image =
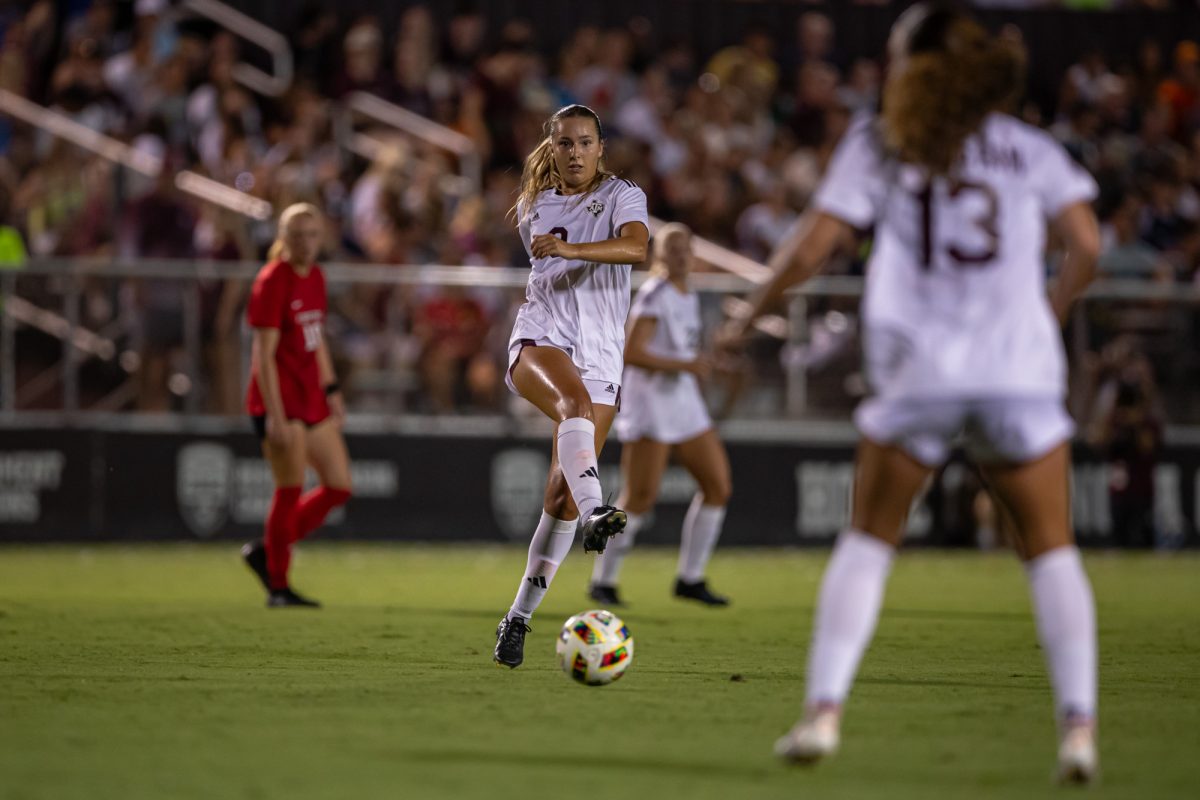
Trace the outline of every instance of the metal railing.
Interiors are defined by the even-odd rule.
[[[377,159],[387,150],[387,143],[369,133],[358,132],[354,125],[355,116],[360,116],[453,154],[457,158],[459,171],[466,184],[461,194],[479,193],[482,186],[482,160],[474,141],[461,133],[371,93],[357,91],[349,94],[341,101],[339,137],[348,150],[372,161]]]
[[[236,35],[259,46],[271,56],[274,74],[269,74],[248,63],[240,62],[233,67],[233,78],[243,85],[260,94],[276,97],[283,95],[291,86],[293,79],[293,61],[291,49],[286,39],[282,34],[218,0],[183,0],[181,7],[215,22]]]
[[[82,290],[87,283],[153,280],[179,281],[184,373],[190,386],[203,386],[200,281],[250,280],[261,267],[259,263],[84,259],[32,259],[25,269],[0,273],[5,302],[0,334],[0,390],[5,415],[19,414],[16,337],[19,328],[33,327],[61,341],[61,359],[36,377],[40,382],[27,392],[60,389],[58,407],[68,416],[87,410],[80,404],[79,370],[88,360],[137,364],[136,360],[127,361],[113,329],[89,330],[80,322]],[[423,266],[332,264],[323,267],[333,296],[353,286],[396,287],[452,287],[510,291],[508,302],[517,300],[528,278],[527,269],[430,265]],[[1111,281],[1094,284],[1075,311],[1069,338],[1072,359],[1078,364],[1092,340],[1088,310],[1099,304],[1145,304],[1185,310],[1199,326],[1200,289],[1190,286],[1160,285],[1129,281]],[[792,294],[784,324],[788,345],[806,344],[809,333],[808,318],[820,318],[829,300],[848,301],[860,297],[864,283],[858,277],[820,276]],[[784,358],[782,406],[793,419],[810,415],[809,384],[813,377],[803,362]],[[750,281],[723,273],[695,273],[691,284],[701,295],[726,299],[754,288]],[[184,397],[183,410],[198,412],[195,392]],[[43,285],[36,299],[21,290],[40,281]],[[848,412],[852,397],[836,405],[840,416]],[[1185,422],[1200,423],[1200,415],[1189,415]],[[128,397],[128,390],[111,395],[115,398]],[[635,287],[646,273],[635,273]]]
[[[124,143],[89,128],[60,113],[39,105],[9,91],[0,88],[0,112],[69,142],[102,158],[149,178],[158,178],[163,167],[162,160],[158,157],[135,149]],[[273,214],[271,203],[189,170],[182,170],[175,175],[175,186],[181,191],[203,202],[215,205],[259,221],[270,219]]]

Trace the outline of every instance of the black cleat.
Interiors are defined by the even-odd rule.
[[[694,583],[688,583],[678,578],[675,583],[673,593],[676,598],[695,600],[708,606],[727,606],[730,602],[728,598],[714,594],[708,589],[706,581],[702,580]]]
[[[531,631],[525,618],[518,616],[506,617],[499,622],[496,631],[496,644],[493,658],[496,665],[515,668],[523,662],[523,649],[526,634]]]
[[[603,606],[610,607],[618,607],[623,605],[615,586],[596,584],[592,584],[589,589],[588,593],[590,598]]]
[[[622,532],[627,524],[627,516],[625,512],[612,506],[603,505],[595,508],[591,514],[583,524],[581,530],[584,549],[585,553],[592,551],[604,553],[608,539]]]
[[[261,539],[245,544],[241,551],[242,559],[260,580],[264,588],[270,591],[267,563],[267,557],[264,544]]]
[[[298,594],[289,587],[284,589],[271,590],[268,597],[267,606],[272,608],[281,607],[299,607],[320,608],[320,603],[314,600],[310,599]]]

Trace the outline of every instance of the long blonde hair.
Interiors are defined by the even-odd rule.
[[[946,5],[920,4],[906,12],[912,23],[908,32],[908,63],[902,72],[885,85],[882,112],[884,141],[902,160],[927,167],[933,174],[945,174],[959,157],[965,139],[977,130],[990,112],[1010,106],[1024,86],[1024,53],[1016,44],[991,35],[969,16]],[[907,21],[902,17],[897,26]]]
[[[515,218],[520,208],[528,216],[538,194],[547,189],[561,189],[564,184],[553,157],[553,139],[554,127],[560,120],[573,117],[589,117],[596,125],[598,137],[603,145],[604,139],[603,128],[597,113],[588,107],[580,104],[572,104],[559,109],[544,123],[542,140],[525,159],[520,184],[519,199],[510,212]],[[582,193],[581,197],[595,190],[605,180],[612,175],[606,168],[603,157],[600,158],[596,175]]]
[[[314,204],[306,202],[299,202],[288,206],[281,214],[278,223],[276,237],[268,252],[268,261],[275,261],[285,258],[287,250],[285,239],[287,231],[294,220],[302,216],[310,216],[319,223],[324,219],[322,213]]]
[[[674,236],[683,235],[691,239],[693,232],[686,224],[678,222],[670,222],[660,227],[652,239],[649,275],[656,277],[668,277],[668,272],[664,254],[667,241]]]

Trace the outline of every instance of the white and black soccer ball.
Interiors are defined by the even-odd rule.
[[[632,663],[634,652],[634,641],[629,629],[621,619],[607,610],[589,610],[571,617],[564,623],[556,644],[560,668],[574,680],[589,686],[601,686],[609,684],[620,678]]]

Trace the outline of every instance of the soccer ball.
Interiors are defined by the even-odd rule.
[[[606,610],[589,610],[571,617],[564,623],[556,644],[560,668],[574,680],[590,686],[602,686],[614,682],[622,676],[631,664],[634,653],[634,640],[628,628],[620,618]]]

